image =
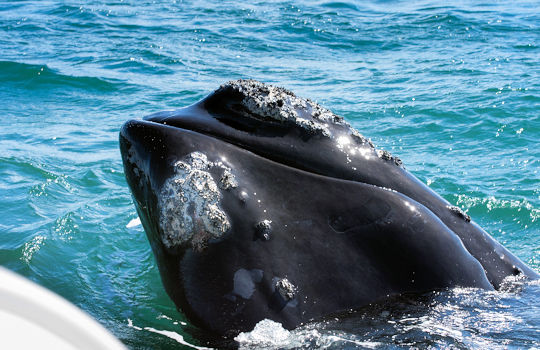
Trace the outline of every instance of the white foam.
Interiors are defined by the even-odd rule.
[[[234,339],[240,343],[240,348],[245,347],[249,347],[255,345],[259,347],[287,347],[291,342],[291,333],[282,326],[282,324],[268,319],[264,319],[258,323],[251,332],[242,332]]]
[[[131,220],[126,226],[126,228],[133,228],[141,225],[141,222],[139,217],[136,218]]]
[[[127,319],[129,327],[140,331],[147,331],[162,335],[174,340],[180,344],[187,346],[194,349],[201,350],[212,350],[212,348],[202,347],[194,345],[184,340],[183,336],[173,331],[160,330],[150,327],[146,327],[142,328],[134,325],[132,319]]]
[[[330,344],[334,342],[341,342],[353,344],[360,346],[363,348],[371,349],[375,349],[376,348],[383,345],[383,344],[378,342],[362,341],[351,340],[337,336],[332,335],[326,337],[326,340],[330,342]]]
[[[183,336],[177,333],[172,331],[158,330],[151,327],[145,327],[144,330],[163,335],[169,338],[174,340],[183,345],[185,345],[191,348],[201,350],[211,349],[213,348],[202,347],[194,345],[184,340]]]

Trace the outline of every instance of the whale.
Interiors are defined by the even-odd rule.
[[[180,311],[196,326],[219,339],[233,339],[238,333],[252,330],[260,320],[270,319],[292,329],[308,322],[351,310],[404,293],[418,293],[454,287],[467,287],[497,290],[509,275],[537,279],[538,274],[496,241],[464,212],[444,199],[410,173],[399,158],[377,147],[341,117],[311,100],[297,96],[289,90],[252,80],[235,80],[224,84],[197,103],[177,110],[160,112],[125,122],[120,131],[120,147],[126,180],[155,258],[165,290]]]

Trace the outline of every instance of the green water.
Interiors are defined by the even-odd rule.
[[[229,79],[251,78],[287,87],[299,95],[311,98],[341,115],[377,145],[402,158],[406,168],[455,205],[462,207],[477,223],[533,268],[540,271],[540,162],[540,6],[533,1],[478,3],[460,2],[370,2],[362,5],[351,2],[256,2],[248,5],[238,2],[132,1],[80,2],[0,1],[0,214],[0,264],[23,275],[67,298],[89,313],[131,348],[175,348],[183,345],[151,329],[177,332],[194,345],[187,322],[164,293],[146,237],[140,226],[126,227],[136,215],[124,177],[117,141],[119,128],[124,121],[165,109],[175,109],[197,101]],[[437,346],[472,347],[540,347],[540,285],[528,283],[497,294],[474,291],[451,291],[438,296],[427,312],[416,304],[403,314],[401,302],[384,310],[365,310],[351,322],[312,325],[289,334],[291,340],[282,347],[422,347]],[[256,349],[265,344],[243,344]]]

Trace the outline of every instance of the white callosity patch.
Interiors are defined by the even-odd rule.
[[[314,134],[321,134],[327,137],[336,138],[337,146],[339,150],[347,154],[347,161],[352,162],[352,156],[359,155],[368,160],[378,158],[393,162],[400,167],[402,163],[400,159],[383,150],[375,150],[373,143],[362,135],[342,118],[329,110],[310,100],[299,97],[292,92],[283,88],[265,84],[255,80],[242,80],[231,81],[221,86],[219,90],[231,89],[239,93],[243,96],[241,103],[248,117],[252,117],[283,122],[291,122]],[[346,129],[345,133],[333,134],[329,126],[338,125]]]
[[[232,188],[237,188],[238,184],[235,177],[228,168],[225,167],[222,176],[221,176],[219,185],[221,189],[228,190]]]
[[[402,164],[402,162],[400,158],[392,156],[393,155],[389,152],[385,150],[380,149],[376,151],[378,157],[384,160],[392,160],[397,166],[401,166]]]
[[[447,205],[447,208],[451,211],[458,216],[462,218],[467,222],[470,222],[471,220],[470,216],[465,213],[462,209],[456,206]]]
[[[282,88],[264,84],[255,80],[238,80],[231,81],[221,86],[220,89],[232,89],[240,93],[244,96],[242,104],[251,117],[261,117],[267,119],[283,122],[292,122],[313,133],[320,133],[329,137],[331,134],[327,124],[331,123],[349,126],[342,117],[338,116],[329,110],[308,99],[300,98],[290,91]],[[303,110],[302,117],[298,112]]]
[[[255,226],[256,233],[259,238],[262,239],[266,241],[270,239],[271,225],[272,221],[270,220],[264,220],[260,222]]]
[[[287,278],[282,278],[284,279],[279,279],[275,284],[275,288],[282,297],[286,300],[292,300],[295,296],[296,292],[296,288],[295,287]]]
[[[172,248],[190,242],[195,249],[200,250],[205,248],[209,240],[219,238],[230,229],[230,223],[226,214],[220,207],[221,193],[216,182],[210,173],[210,169],[218,167],[223,170],[219,183],[219,187],[226,190],[237,187],[237,182],[230,169],[221,162],[210,162],[205,155],[199,152],[194,152],[174,164],[175,172],[173,176],[166,180],[161,189],[159,199],[160,218],[159,223],[162,233],[161,237],[163,242],[167,247]]]

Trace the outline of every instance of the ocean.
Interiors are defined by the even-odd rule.
[[[298,95],[312,99],[342,116],[376,145],[400,157],[407,169],[453,204],[463,209],[472,219],[536,271],[540,271],[540,9],[538,1],[464,1],[448,2],[370,1],[258,1],[250,3],[227,1],[109,1],[0,1],[0,264],[58,293],[94,317],[131,349],[191,348],[200,345],[183,314],[179,313],[164,291],[151,250],[136,213],[124,176],[118,145],[118,132],[124,121],[159,111],[175,109],[194,103],[231,79],[251,78],[290,89]],[[500,292],[460,289],[432,292],[420,297],[404,296],[388,304],[370,306],[331,321],[312,323],[290,332],[270,322],[238,337],[241,347],[250,349],[299,348],[361,349],[366,348],[540,348],[540,283],[511,278]]]

